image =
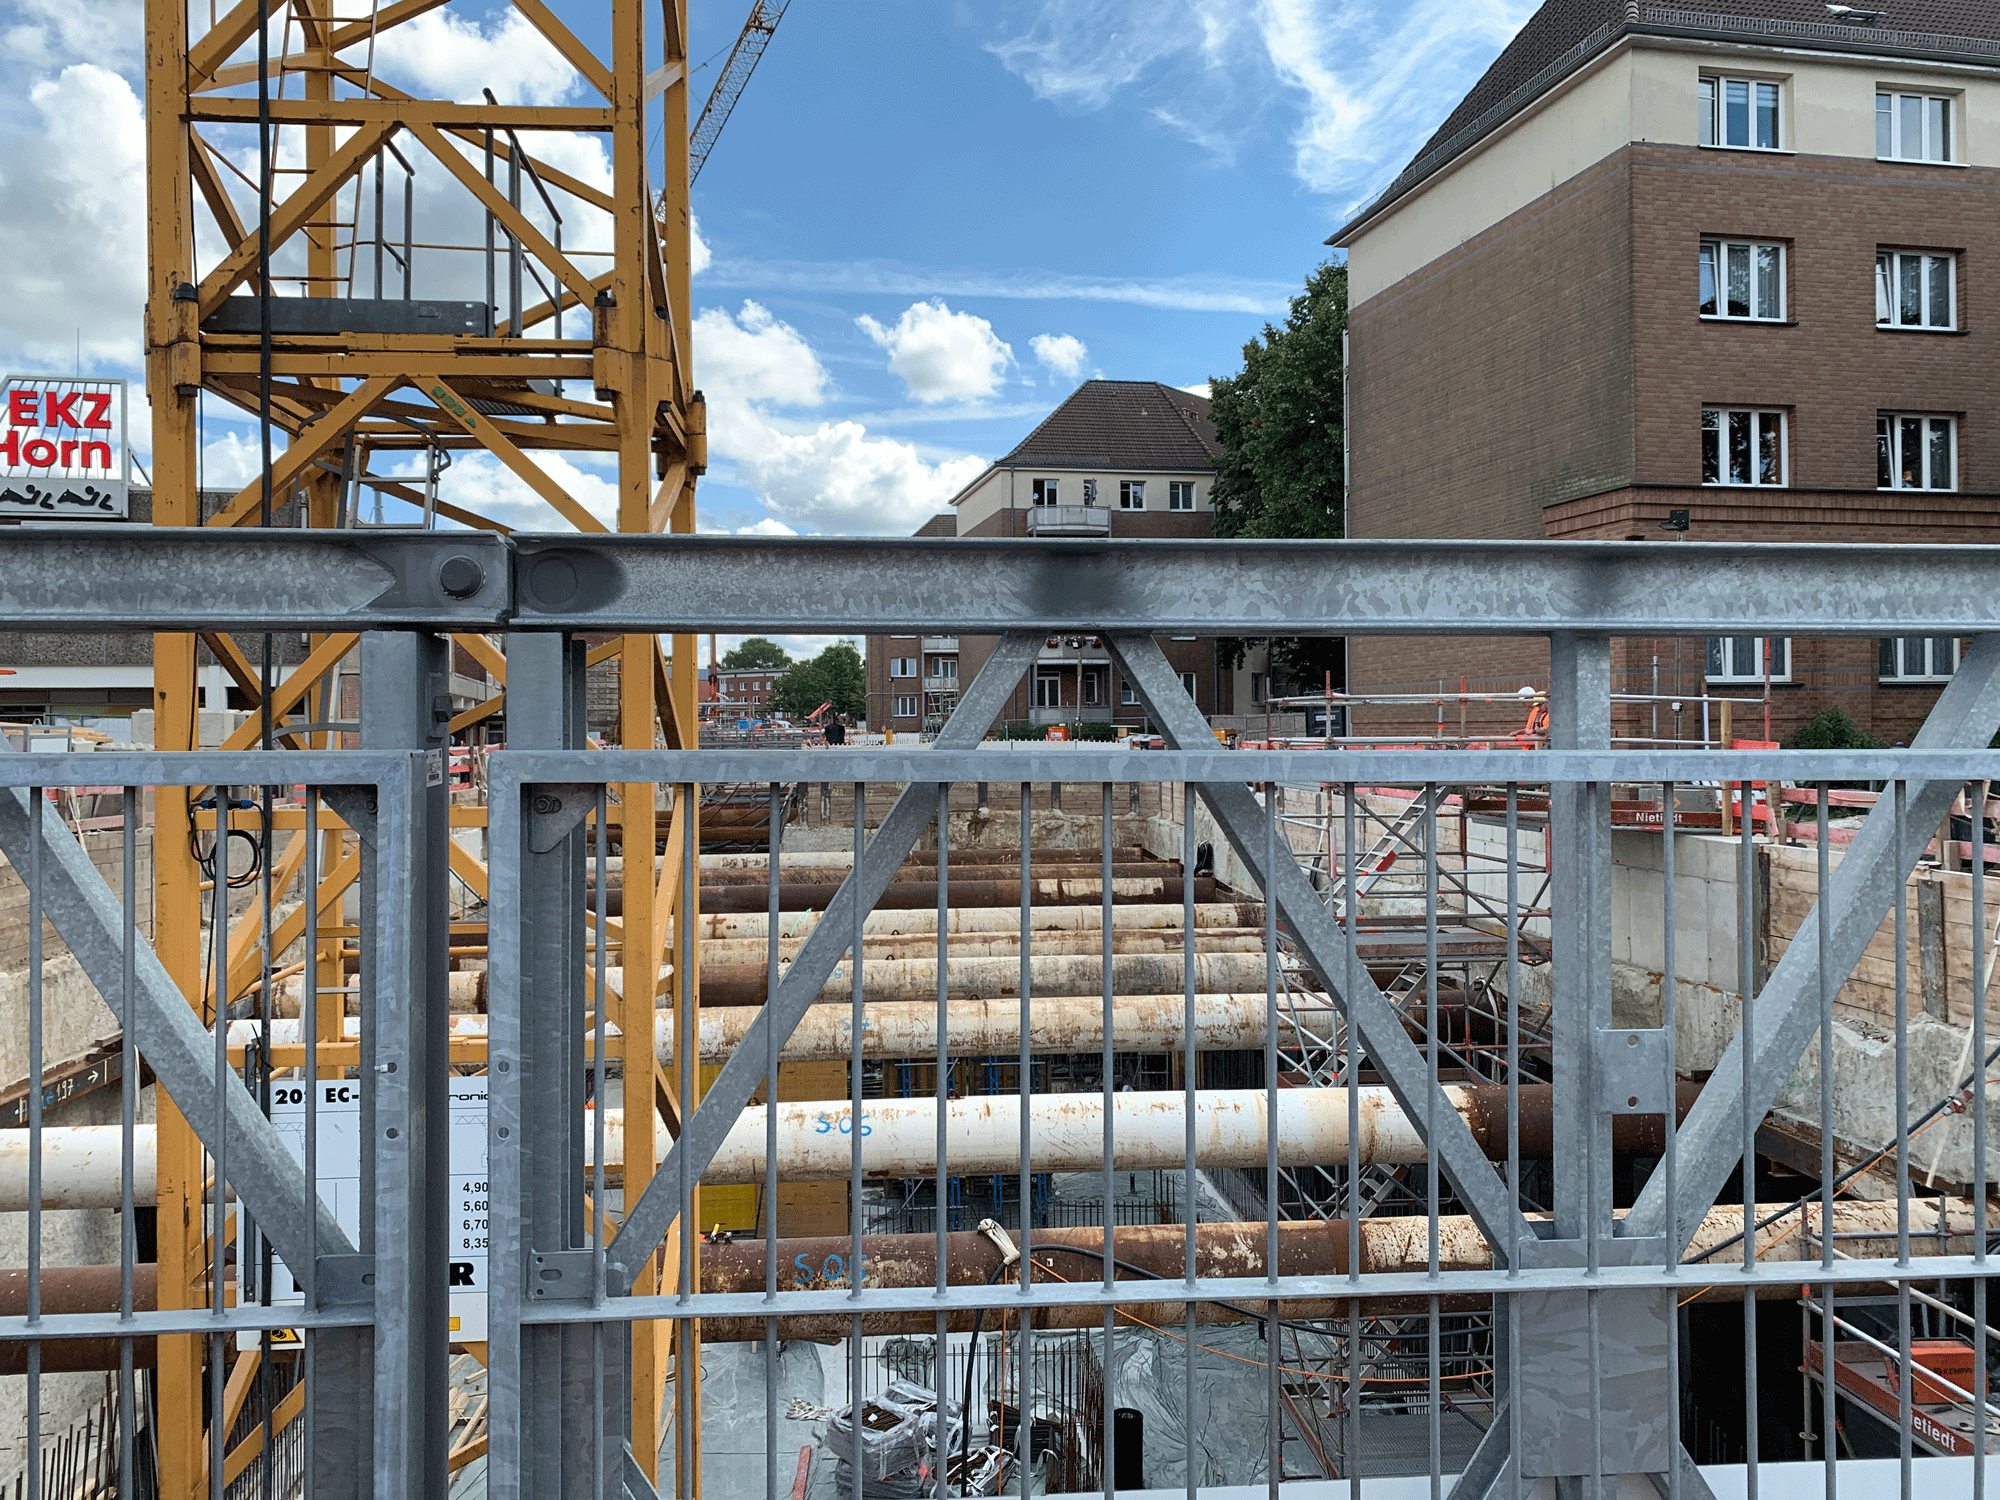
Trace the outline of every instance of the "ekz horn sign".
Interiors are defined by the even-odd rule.
[[[125,520],[129,514],[129,452],[126,440],[126,392],[125,381],[35,376],[9,376],[0,395],[0,520]]]

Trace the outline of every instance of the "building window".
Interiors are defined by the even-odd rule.
[[[1191,482],[1169,482],[1169,511],[1193,511],[1195,507],[1195,484]]]
[[[1082,676],[1083,694],[1083,703],[1087,705],[1098,705],[1102,700],[1101,677],[1097,671],[1085,671]]]
[[[1051,478],[1037,478],[1032,481],[1032,494],[1033,504],[1037,506],[1053,506],[1059,503],[1059,481]]]
[[[1785,483],[1784,418],[1781,411],[1704,408],[1702,415],[1702,483],[1708,485],[1757,485],[1780,486]]]
[[[1780,83],[1728,78],[1702,77],[1699,83],[1699,140],[1701,145],[1774,150],[1781,148],[1780,117]]]
[[[917,695],[895,695],[892,699],[892,716],[898,718],[915,718],[919,716],[918,699]]]
[[[1952,99],[1924,94],[1881,91],[1876,94],[1876,132],[1878,157],[1884,159],[1943,162],[1953,161]]]
[[[1875,293],[1877,326],[1940,330],[1955,329],[1955,256],[1921,252],[1879,251],[1877,260]]]
[[[1703,240],[1699,252],[1700,313],[1703,317],[1754,320],[1784,320],[1784,249],[1780,244]]]
[[[1121,680],[1121,688],[1120,701],[1123,706],[1137,706],[1139,701],[1135,685],[1129,680]]]
[[[1054,671],[1042,670],[1037,673],[1035,685],[1035,699],[1037,708],[1062,707],[1061,686],[1061,673]]]
[[[956,682],[958,675],[958,659],[954,657],[938,657],[931,660],[931,676],[937,679]]]
[[[1190,671],[1185,671],[1178,674],[1184,690],[1191,699],[1196,697],[1196,689],[1197,673]]]
[[[1252,672],[1250,680],[1250,701],[1253,705],[1263,703],[1265,695],[1264,688],[1264,674],[1260,672]]]
[[[1958,639],[1954,637],[1931,637],[1914,636],[1885,638],[1879,640],[1879,676],[1884,682],[1948,681],[1958,663]]]
[[[889,674],[891,678],[912,678],[916,676],[917,659],[912,657],[891,657],[889,665]]]
[[[1085,479],[1081,481],[1082,499],[1083,506],[1094,507],[1097,502],[1097,487],[1095,479]]]
[[[1119,488],[1120,508],[1124,510],[1143,510],[1145,506],[1145,486],[1143,481],[1121,481]]]
[[[1789,642],[1787,638],[1761,638],[1749,636],[1709,637],[1706,644],[1706,677],[1711,681],[1736,682],[1763,682],[1765,675],[1764,650],[1769,652],[1769,678],[1774,682],[1788,680]]]
[[[1885,414],[1878,416],[1878,487],[1884,489],[1915,489],[1952,490],[1955,486],[1955,420],[1948,416]]]

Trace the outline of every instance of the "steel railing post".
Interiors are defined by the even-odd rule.
[[[364,970],[362,1140],[364,1236],[372,1228],[375,1305],[373,1484],[376,1496],[414,1499],[434,1493],[446,1468],[449,1429],[449,1225],[453,1194],[449,1159],[448,788],[445,761],[450,711],[446,638],[419,632],[369,632],[362,635],[362,744],[368,750],[410,751],[407,789],[392,786],[377,800],[375,875],[363,892],[363,931],[373,939],[374,962]]]

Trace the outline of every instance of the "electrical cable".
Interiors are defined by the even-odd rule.
[[[2000,1058],[2000,1046],[1996,1046],[1987,1056],[1983,1064],[1967,1075],[1960,1085],[1935,1104],[1907,1129],[1910,1135],[1922,1129],[1951,1108]],[[1812,1193],[1806,1194],[1759,1220],[1748,1232],[1759,1231],[1800,1210],[1821,1192],[1817,1187]],[[1836,1191],[1867,1170],[1896,1149],[1893,1144],[1877,1151],[1870,1157],[1835,1178],[1832,1185]],[[1742,1242],[1745,1232],[1740,1232],[1690,1258],[1683,1264],[1698,1264]]]

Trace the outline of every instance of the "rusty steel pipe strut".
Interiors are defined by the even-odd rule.
[[[938,914],[934,903],[927,907],[871,912],[864,923],[864,937],[936,935]],[[1075,906],[1036,906],[1031,913],[1030,933],[1100,932],[1104,921],[1101,904]],[[768,936],[769,920],[766,911],[741,913],[702,913],[697,922],[702,940],[755,940],[761,945]],[[946,934],[1019,934],[1019,909],[952,907],[946,914]],[[1266,918],[1261,901],[1200,903],[1195,908],[1195,928],[1261,928]],[[1112,908],[1113,928],[1180,928],[1185,908],[1179,903],[1119,903]],[[820,921],[818,908],[780,917],[780,937],[784,956],[791,957]],[[954,876],[949,887],[954,892],[960,882]]]
[[[936,1007],[891,1001],[863,1007],[863,1057],[898,1059],[936,1055]],[[950,1001],[945,1015],[949,1050],[968,1057],[1020,1050],[1019,1003],[1013,999]],[[1257,992],[1196,995],[1197,1050],[1235,1050],[1263,1045],[1268,996]],[[1036,999],[1029,1048],[1040,1056],[1102,1049],[1102,1001],[1084,996]],[[1184,994],[1115,997],[1113,1032],[1123,1049],[1170,1054],[1182,1048]],[[851,1057],[852,1005],[845,1003],[811,1006],[780,1054],[783,1062],[844,1061]],[[753,1006],[709,1007],[699,1012],[699,1060],[719,1064],[743,1045],[758,1012]],[[1337,1012],[1328,1005],[1289,1005],[1280,1013],[1320,1043]],[[453,1040],[482,1039],[489,1035],[488,1018],[481,1014],[453,1014],[449,1034]],[[271,1026],[272,1046],[297,1046],[304,1040],[297,1019],[281,1016]],[[240,1049],[263,1035],[258,1020],[231,1021],[227,1045]],[[663,1012],[656,1017],[657,1056],[663,1065],[672,1064],[671,1016]],[[342,1036],[349,1041],[360,1038],[360,1017],[344,1017]],[[611,967],[606,988],[622,994],[622,971]],[[620,1035],[615,1023],[607,1023],[607,1036]],[[4,1132],[0,1132],[0,1162],[4,1162]]]
[[[1032,879],[1102,878],[1102,864],[1053,858],[1037,862],[1030,872]],[[837,885],[849,874],[849,867],[810,867],[798,869],[781,866],[780,884]],[[1113,879],[1153,878],[1184,873],[1179,862],[1148,860],[1113,864]],[[700,882],[705,889],[750,885],[764,891],[770,882],[766,871],[704,871]],[[948,885],[956,885],[960,874],[988,880],[1016,873],[1019,866],[978,866],[963,872],[954,862],[947,870]],[[898,871],[897,883],[933,884],[937,878],[935,865],[915,868],[906,866]],[[623,891],[622,879],[607,880],[607,890]]]
[[[846,1235],[777,1241],[780,1337],[833,1343],[852,1337],[852,1315],[784,1315],[785,1293],[822,1291],[850,1286],[856,1259]],[[1349,1221],[1283,1221],[1276,1225],[1278,1276],[1333,1280],[1349,1275]],[[1118,1281],[1160,1279],[1166,1292],[1184,1290],[1186,1225],[1118,1225],[1114,1243]],[[930,1288],[937,1279],[935,1234],[863,1236],[858,1261],[861,1287]],[[1377,1215],[1359,1222],[1361,1276],[1420,1273],[1429,1266],[1428,1219]],[[1205,1278],[1253,1278],[1268,1275],[1265,1222],[1195,1225],[1196,1274]],[[1037,1279],[1097,1280],[1102,1274],[1103,1230],[1097,1227],[1035,1229],[1022,1249],[1037,1261]],[[760,1293],[766,1286],[765,1242],[758,1240],[704,1245],[699,1286],[703,1294]],[[1897,1205],[1849,1200],[1835,1205],[1832,1227],[1856,1255],[1894,1256]],[[1344,1320],[1358,1299],[1376,1316],[1429,1310],[1432,1298],[1369,1296],[1364,1281],[1361,1293],[1277,1302],[1278,1316],[1287,1321]],[[1469,1215],[1446,1215],[1438,1221],[1438,1270],[1445,1275],[1493,1270],[1493,1252]],[[1808,1207],[1808,1232],[1801,1232],[1797,1214],[1758,1232],[1758,1258],[1765,1262],[1818,1262],[1819,1205]],[[946,1235],[947,1282],[956,1286],[985,1284],[1001,1257],[993,1241],[974,1231]],[[1968,1254],[1976,1231],[1972,1201],[1945,1198],[1942,1254]],[[1741,1233],[1742,1206],[1715,1207],[1700,1220],[1688,1259]],[[928,1310],[863,1315],[863,1336],[933,1333],[938,1315]],[[1104,1308],[1093,1305],[1039,1308],[1034,1327],[1048,1331],[1103,1327]],[[715,1342],[755,1342],[766,1337],[765,1318],[704,1318],[703,1338]],[[1181,1299],[1123,1306],[1121,1318],[1168,1328],[1184,1326],[1188,1303]],[[1197,1322],[1232,1322],[1264,1317],[1262,1303],[1241,1306],[1196,1300]],[[1489,1293],[1446,1293],[1437,1300],[1439,1311],[1466,1311],[1490,1306]],[[1796,1301],[1798,1286],[1790,1281],[1759,1284],[1757,1294]],[[1703,1291],[1704,1300],[1740,1301],[1743,1288],[1719,1287]],[[970,1311],[948,1314],[947,1331],[968,1332],[975,1315]],[[1767,1203],[1756,1210],[1762,1219],[1783,1206]],[[1927,1245],[1939,1237],[1927,1227]]]
[[[1018,959],[1022,945],[1018,931],[947,933],[945,941],[947,959],[1002,957]],[[863,937],[863,961],[935,959],[939,947],[935,934],[883,934]],[[766,939],[721,939],[703,942],[703,973],[753,964],[761,973],[769,952]],[[1112,927],[1113,953],[1182,952],[1185,935],[1180,927]],[[1038,956],[1102,953],[1102,929],[1030,933],[1030,951]],[[1264,952],[1267,939],[1260,928],[1214,928],[1196,928],[1198,946],[1202,952]],[[798,946],[798,939],[780,939],[780,964],[790,961]]]
[[[1175,873],[1112,880],[1112,904],[1176,904],[1183,900],[1183,880]],[[1098,905],[1103,901],[1101,878],[1094,874],[1086,878],[1030,879],[1033,906]],[[949,897],[954,906],[1018,908],[1021,899],[1019,880],[953,880],[949,882]],[[767,885],[759,882],[741,886],[702,886],[700,900],[703,912],[767,912],[769,903]],[[871,910],[936,909],[937,889],[935,881],[896,881],[887,885]],[[835,899],[838,883],[782,881],[779,890],[780,912],[822,911]],[[1193,882],[1197,903],[1211,903],[1217,899],[1218,886],[1213,877],[1201,876]],[[606,903],[608,916],[622,914],[622,891],[611,890]]]
[[[864,995],[879,1002],[935,1002],[939,991],[936,959],[864,960],[861,967]],[[1106,979],[1101,951],[1093,953],[1032,955],[1028,959],[1029,980],[1034,996],[1102,995]],[[951,958],[946,963],[947,1000],[965,1000],[1019,995],[1022,965],[1018,953],[1009,956]],[[1183,989],[1185,964],[1181,951],[1113,954],[1109,977],[1112,994],[1155,994]],[[1261,987],[1266,979],[1266,961],[1261,939],[1247,951],[1196,954],[1192,979],[1197,992],[1230,993]],[[769,994],[766,965],[703,966],[701,988],[704,1006],[761,1006]],[[851,968],[846,960],[822,986],[816,1003],[833,1003],[852,990]]]

